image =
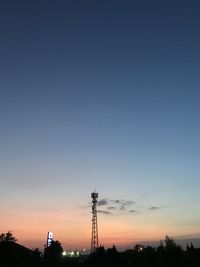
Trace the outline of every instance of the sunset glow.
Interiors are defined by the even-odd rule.
[[[199,7],[189,2],[159,1],[155,5],[146,0],[144,5],[138,1],[112,1],[105,0],[93,1],[31,1],[11,1],[12,5],[4,1],[0,13],[1,28],[0,57],[0,200],[0,232],[4,233],[10,230],[17,239],[19,243],[30,248],[44,248],[48,231],[52,231],[56,240],[60,241],[65,250],[85,249],[90,252],[92,223],[91,202],[91,193],[95,190],[99,193],[97,209],[98,215],[99,243],[107,247],[115,245],[123,249],[133,247],[135,243],[149,241],[159,241],[167,235],[180,239],[200,237],[199,189],[200,185],[200,125],[199,121],[200,107],[200,81],[199,77],[200,61]]]

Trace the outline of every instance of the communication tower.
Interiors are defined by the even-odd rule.
[[[91,244],[91,253],[95,252],[98,247],[99,247],[98,236],[98,232],[97,215],[97,203],[98,193],[94,192],[92,194],[91,192],[92,204],[92,227]]]

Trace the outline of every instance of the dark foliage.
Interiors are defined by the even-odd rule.
[[[0,236],[0,242],[16,242],[17,240],[13,235],[11,231],[6,232],[8,233],[2,233]]]
[[[187,246],[187,250],[185,252],[180,246],[175,243],[173,239],[166,236],[164,243],[163,245],[162,241],[159,247],[155,248],[148,246],[146,247],[138,243],[134,248],[134,249],[119,253],[115,247],[103,251],[104,248],[100,248],[101,252],[100,254],[98,249],[97,252],[89,257],[84,263],[84,266],[89,267],[102,266],[109,267],[113,266],[128,267],[130,266],[135,267],[200,267],[200,249],[195,249],[191,243],[191,246]]]
[[[50,246],[46,247],[44,253],[44,259],[45,265],[49,267],[60,266],[62,261],[62,255],[63,249],[60,242],[52,240]]]
[[[182,249],[181,246],[177,245],[173,239],[166,236],[165,241],[163,242],[156,248],[148,246],[146,247],[140,244],[135,245],[133,249],[122,252],[118,252],[115,246],[106,250],[102,245],[95,252],[88,256],[72,257],[67,257],[62,255],[63,250],[59,241],[52,241],[51,245],[45,249],[43,258],[39,249],[31,250],[24,247],[16,243],[11,232],[5,239],[6,234],[1,234],[0,245],[0,266],[3,267],[71,267],[121,267],[200,267],[200,249],[194,248],[193,244],[187,245],[186,251]]]

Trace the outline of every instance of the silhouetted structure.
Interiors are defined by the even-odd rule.
[[[98,232],[97,215],[97,203],[98,193],[94,192],[92,194],[91,192],[92,204],[92,228],[91,245],[91,253],[95,252],[98,247],[99,247],[98,236]]]
[[[5,241],[7,242],[0,242],[0,266],[3,267],[28,267],[26,266],[33,267],[41,267],[43,266],[41,257],[40,256],[39,251],[35,250],[35,251],[29,249],[15,242]]]

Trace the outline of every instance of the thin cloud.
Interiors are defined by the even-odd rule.
[[[113,213],[107,210],[98,210],[98,213],[103,213],[101,214],[109,215]]]
[[[109,204],[109,200],[105,199],[100,199],[102,200],[98,201],[98,206],[104,206]]]
[[[128,206],[136,203],[135,202],[135,201],[128,200],[127,202],[126,200],[126,205]]]
[[[129,213],[136,213],[138,211],[136,210],[129,210]]]
[[[110,206],[106,209],[111,210],[116,210],[116,207],[112,206]]]
[[[144,198],[148,194],[143,194],[135,201],[128,199],[114,199],[104,198],[100,199],[97,203],[98,209],[98,213],[100,213],[106,215],[119,215],[121,216],[127,214],[133,215],[146,213],[147,212],[153,212],[168,207],[166,206],[145,206],[140,204],[139,198]],[[82,210],[88,209],[88,206],[80,206],[79,209]],[[89,202],[89,206],[91,206],[93,202]]]
[[[98,206],[100,207],[104,207],[103,213],[101,209],[99,213],[110,214],[110,212],[111,210],[113,214],[125,214],[123,213],[128,212],[128,208],[129,208],[136,203],[135,201],[123,199],[112,199],[104,198],[100,200],[99,199]]]
[[[148,210],[157,210],[163,208],[161,207],[156,206],[152,206],[148,208],[150,209]]]
[[[133,209],[128,211],[130,214],[142,214],[142,212],[138,210]]]
[[[134,214],[140,214],[147,211],[147,210],[152,211],[154,211],[162,209],[164,207],[158,206],[152,206],[148,207],[140,206],[138,202],[139,201],[135,201],[128,199],[115,199],[103,198],[98,201],[98,207],[101,209],[97,212],[107,215],[113,214],[114,215]],[[140,196],[142,197],[146,196],[144,195]],[[100,208],[102,207],[103,209]]]
[[[134,202],[136,201],[121,199],[117,199],[115,200],[110,200],[110,202],[113,202],[111,203],[116,204],[128,206],[136,203]]]
[[[125,211],[126,210],[126,206],[125,205],[121,205],[120,209],[119,207],[120,211]]]

